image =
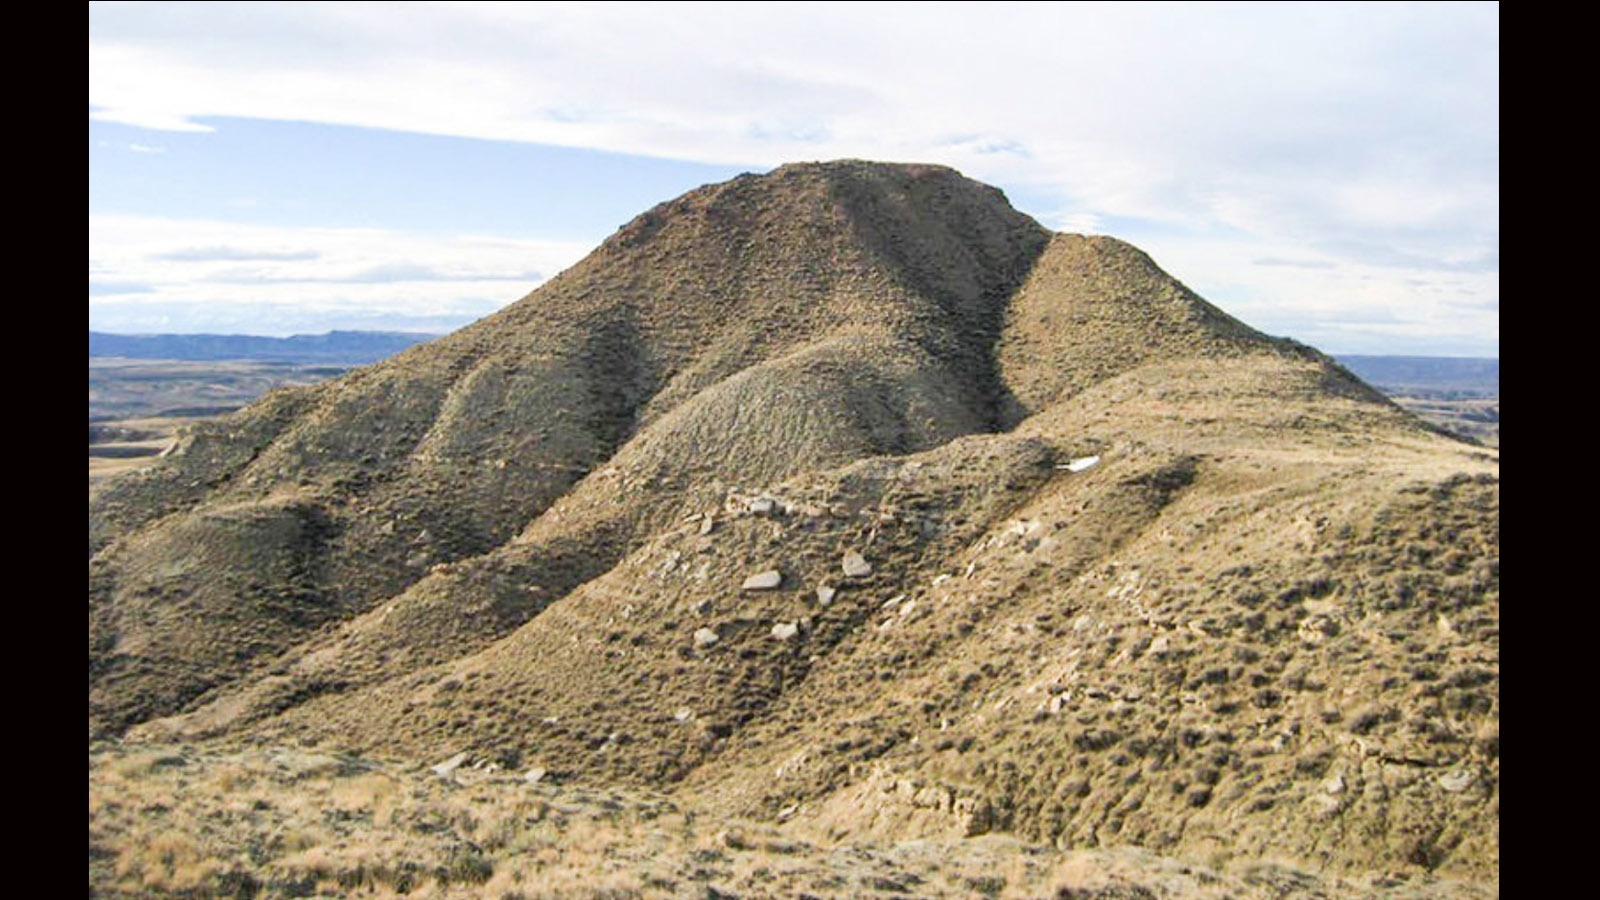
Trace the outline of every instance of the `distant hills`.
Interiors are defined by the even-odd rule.
[[[439,335],[420,333],[373,331],[336,331],[318,335],[298,335],[282,338],[247,335],[191,334],[162,334],[126,335],[89,331],[89,356],[184,360],[252,360],[299,363],[332,362],[358,364],[377,362],[413,345],[433,339]]]
[[[416,344],[435,339],[440,335],[405,332],[335,330],[321,335],[295,335],[285,338],[232,334],[165,334],[125,335],[89,331],[89,357],[214,361],[219,360],[251,360],[294,363],[325,363],[365,364],[375,362]],[[1390,394],[1452,394],[1464,397],[1498,397],[1498,359],[1465,357],[1345,355],[1335,357],[1354,374]]]
[[[1409,395],[1454,395],[1458,398],[1475,397],[1499,397],[1499,374],[1498,359],[1462,357],[1347,355],[1337,357],[1338,361],[1364,380],[1390,394]]]

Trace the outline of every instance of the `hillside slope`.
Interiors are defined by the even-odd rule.
[[[1312,349],[1261,335],[1195,296],[1133,247],[1110,238],[1050,234],[989,188],[939,167],[846,162],[798,165],[699,189],[636,218],[583,261],[495,317],[331,382],[282,392],[191,434],[159,465],[104,487],[90,504],[90,735],[303,741],[430,761],[460,753],[561,778],[668,790],[721,814],[772,819],[819,838],[957,836],[1002,831],[1066,846],[1131,843],[1178,854],[1230,852],[1297,859],[1340,872],[1405,866],[1489,881],[1498,876],[1498,455],[1439,436]]]

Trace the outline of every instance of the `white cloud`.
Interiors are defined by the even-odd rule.
[[[89,303],[91,327],[124,330],[196,330],[214,321],[270,321],[278,333],[315,312],[330,320],[410,319],[435,323],[429,327],[457,327],[514,301],[591,250],[588,244],[465,236],[434,237],[374,229],[290,228],[122,215],[90,215],[90,245],[95,248]],[[281,311],[263,320],[263,310]]]
[[[257,248],[244,248],[224,246],[206,246],[202,247],[187,247],[155,254],[156,259],[171,261],[204,262],[229,261],[260,261],[264,260],[289,261],[312,260],[321,256],[317,251],[305,249]]]
[[[1228,277],[1252,282],[1255,294],[1291,288],[1277,303],[1308,307],[1343,283],[1308,269],[1301,281],[1252,281],[1285,267],[1249,266],[1249,259],[1326,257],[1332,263],[1364,265],[1362,246],[1445,263],[1492,258],[1498,241],[1498,9],[1496,4],[634,4],[375,3],[371,4],[91,4],[90,101],[94,117],[159,129],[204,129],[206,115],[286,119],[583,147],[718,163],[773,165],[792,160],[846,157],[942,162],[986,181],[1019,186],[1052,200],[1055,220],[1071,227],[1147,223],[1206,246],[1221,229],[1249,248],[1226,256],[1247,263]],[[1393,302],[1414,303],[1400,271],[1386,273]]]

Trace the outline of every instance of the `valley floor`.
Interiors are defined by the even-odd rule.
[[[1446,399],[1428,396],[1411,396],[1399,393],[1387,392],[1397,404],[1428,422],[1458,436],[1476,441],[1488,447],[1499,448],[1499,398]]]

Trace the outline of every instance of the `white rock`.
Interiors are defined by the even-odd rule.
[[[547,773],[543,767],[532,767],[523,776],[524,781],[528,783],[537,783],[543,779]]]
[[[866,577],[872,573],[872,567],[860,553],[850,552],[845,555],[842,564],[844,574],[848,577]]]
[[[714,517],[708,515],[701,520],[699,528],[699,535],[708,535],[715,527],[716,522]]]
[[[467,762],[469,755],[465,752],[461,752],[432,767],[431,771],[440,777],[449,778],[463,765]]]
[[[1066,464],[1056,467],[1072,472],[1080,472],[1092,467],[1100,462],[1100,456],[1096,455],[1092,455],[1086,457],[1073,459]]]
[[[1438,782],[1441,788],[1447,792],[1456,793],[1466,790],[1475,781],[1475,776],[1471,771],[1463,769],[1445,774],[1438,778]]]
[[[700,628],[694,634],[694,642],[696,647],[708,647],[717,643],[719,638],[716,632],[709,628]]]
[[[770,498],[763,497],[754,499],[748,502],[747,509],[751,514],[763,515],[771,513],[775,507],[775,501]]]
[[[769,590],[778,588],[782,581],[782,574],[777,570],[768,570],[747,577],[742,586],[742,590]]]
[[[798,625],[794,623],[776,623],[771,630],[771,636],[776,639],[786,641],[796,636],[799,631]]]
[[[836,588],[829,586],[819,586],[816,590],[817,601],[819,605],[825,607],[829,605],[836,595]]]

